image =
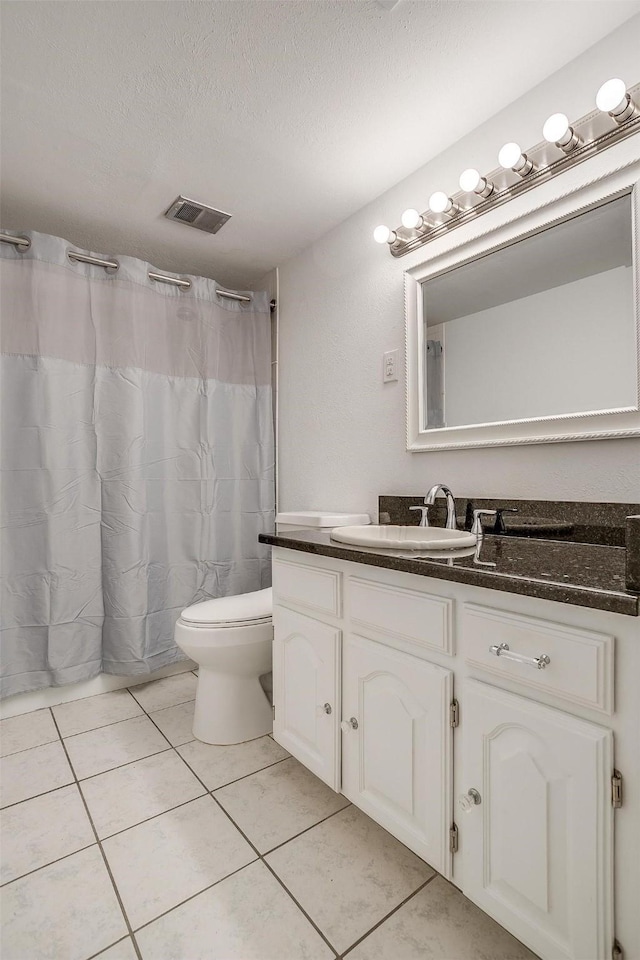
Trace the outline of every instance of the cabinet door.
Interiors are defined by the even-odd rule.
[[[564,713],[476,681],[467,680],[462,707],[464,791],[474,788],[480,793],[480,803],[456,812],[463,866],[465,894],[546,960],[604,960],[612,955],[612,848],[613,812],[609,793],[612,768],[612,732]]]
[[[339,744],[339,671],[341,630],[276,604],[274,611],[273,680],[275,710],[273,735],[275,740],[334,790],[340,789]]]
[[[343,709],[342,764],[343,792],[351,801],[444,875],[450,875],[448,840],[451,812],[451,750],[452,740],[449,713],[452,691],[452,672],[418,658],[356,635],[350,635],[345,638],[343,666]],[[357,723],[357,728],[350,722],[352,717]]]

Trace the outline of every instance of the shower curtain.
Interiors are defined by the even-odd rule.
[[[252,293],[250,304],[220,298],[215,281],[191,276],[191,288],[182,289],[148,279],[149,264],[122,256],[117,270],[71,261],[65,240],[27,231],[32,246],[27,251],[0,242],[1,381],[2,587],[1,696],[88,679],[101,672],[138,677],[185,657],[173,642],[173,626],[182,608],[201,599],[257,590],[270,584],[268,549],[257,543],[258,534],[274,525],[274,458],[271,395],[270,311],[266,293]]]

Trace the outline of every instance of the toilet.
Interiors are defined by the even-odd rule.
[[[242,742],[264,736],[272,731],[272,707],[259,679],[271,671],[273,630],[272,619],[272,589],[267,588],[239,595],[206,600],[192,605],[183,610],[176,624],[174,638],[179,648],[199,665],[193,732],[197,739],[210,744],[225,745]],[[278,514],[276,521],[278,532],[301,530],[331,529],[337,526],[370,523],[370,517],[365,514],[341,514],[316,511]]]

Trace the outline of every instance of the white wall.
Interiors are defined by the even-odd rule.
[[[598,86],[609,76],[622,76],[629,85],[639,82],[640,19],[639,15],[495,117],[281,267],[280,274],[279,429],[280,509],[321,508],[377,511],[377,494],[420,494],[436,481],[448,482],[456,495],[550,499],[632,501],[640,500],[640,439],[612,440],[410,454],[405,449],[405,382],[382,384],[382,352],[404,346],[403,271],[428,258],[429,247],[396,261],[370,237],[377,223],[397,224],[405,207],[426,207],[426,199],[436,188],[456,192],[458,172],[471,165],[485,171],[496,167],[496,154],[503,141],[514,139],[526,147],[538,142],[543,121],[559,109],[575,119],[591,111]],[[466,226],[456,232],[462,241]]]

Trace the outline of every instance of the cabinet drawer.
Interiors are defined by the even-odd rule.
[[[549,621],[473,604],[464,604],[464,645],[466,661],[496,676],[503,676],[520,684],[609,715],[613,714],[613,669],[614,637]],[[544,669],[538,669],[534,664],[517,662],[492,653],[490,648],[502,645],[508,644],[508,654],[530,658],[549,657],[549,662]]]
[[[341,590],[341,574],[335,571],[325,570],[300,563],[294,563],[278,559],[273,561],[272,570],[274,596],[279,600],[292,603],[310,610],[340,618],[342,609]]]
[[[384,585],[373,581],[352,577],[349,581],[349,615],[353,625],[384,633],[385,637],[398,639],[400,647],[418,655],[425,648],[448,654],[453,654],[452,617],[453,601],[404,587]]]

